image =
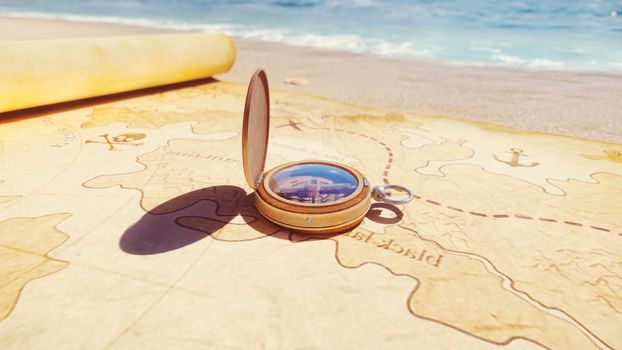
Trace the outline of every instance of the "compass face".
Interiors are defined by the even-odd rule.
[[[269,187],[274,193],[283,198],[292,201],[303,203],[328,203],[337,201],[354,193],[359,185],[358,181],[355,175],[348,171],[339,167],[327,164],[309,164],[307,163],[284,168],[275,173],[269,180]]]

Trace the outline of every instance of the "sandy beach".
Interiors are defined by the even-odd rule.
[[[561,134],[611,142],[622,143],[622,76],[613,74],[559,71],[526,70],[491,67],[463,66],[389,59],[376,56],[293,46],[234,37],[239,52],[236,62],[231,72],[215,78],[246,83],[254,70],[260,66],[267,70],[273,88],[316,95],[348,102],[395,110],[489,122],[522,130],[530,130]],[[75,22],[56,20],[0,17],[0,40],[27,40],[144,34],[169,32],[172,30],[118,24]],[[302,78],[309,81],[309,85],[293,85],[283,82],[288,78]]]

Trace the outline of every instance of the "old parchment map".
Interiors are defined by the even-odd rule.
[[[375,204],[360,228],[332,237],[311,237],[282,230],[260,217],[252,205],[252,192],[245,184],[241,161],[241,121],[246,85],[217,82],[0,123],[0,349],[46,348],[87,349],[127,348],[164,349],[180,348],[273,349],[353,348],[622,349],[622,146],[508,129],[448,119],[375,110],[312,97],[272,92],[271,136],[267,169],[290,160],[321,159],[349,164],[366,174],[373,184],[394,183],[410,186],[417,198],[403,208]]]

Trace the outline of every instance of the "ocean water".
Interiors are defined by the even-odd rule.
[[[577,70],[622,73],[622,0],[485,0],[479,1],[457,0],[436,1],[426,0],[229,0],[0,0],[0,15],[54,18],[137,24],[173,28],[224,32],[231,35],[312,47],[344,50],[399,58],[440,62],[452,64],[505,66],[532,69]]]

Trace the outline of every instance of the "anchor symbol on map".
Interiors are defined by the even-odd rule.
[[[142,143],[132,143],[132,142],[143,139],[146,135],[142,133],[126,133],[115,136],[111,137],[109,134],[103,134],[98,136],[104,138],[104,141],[86,140],[85,143],[96,143],[107,144],[109,147],[109,151],[116,150],[115,145],[139,146],[144,144]]]
[[[523,156],[528,156],[525,154],[523,154],[524,151],[520,149],[516,148],[511,148],[510,150],[512,154],[512,158],[508,161],[500,159],[497,155],[493,155],[494,159],[498,161],[509,165],[513,167],[534,167],[539,165],[539,163],[538,162],[534,162],[529,164],[521,164],[520,161],[520,157]]]

